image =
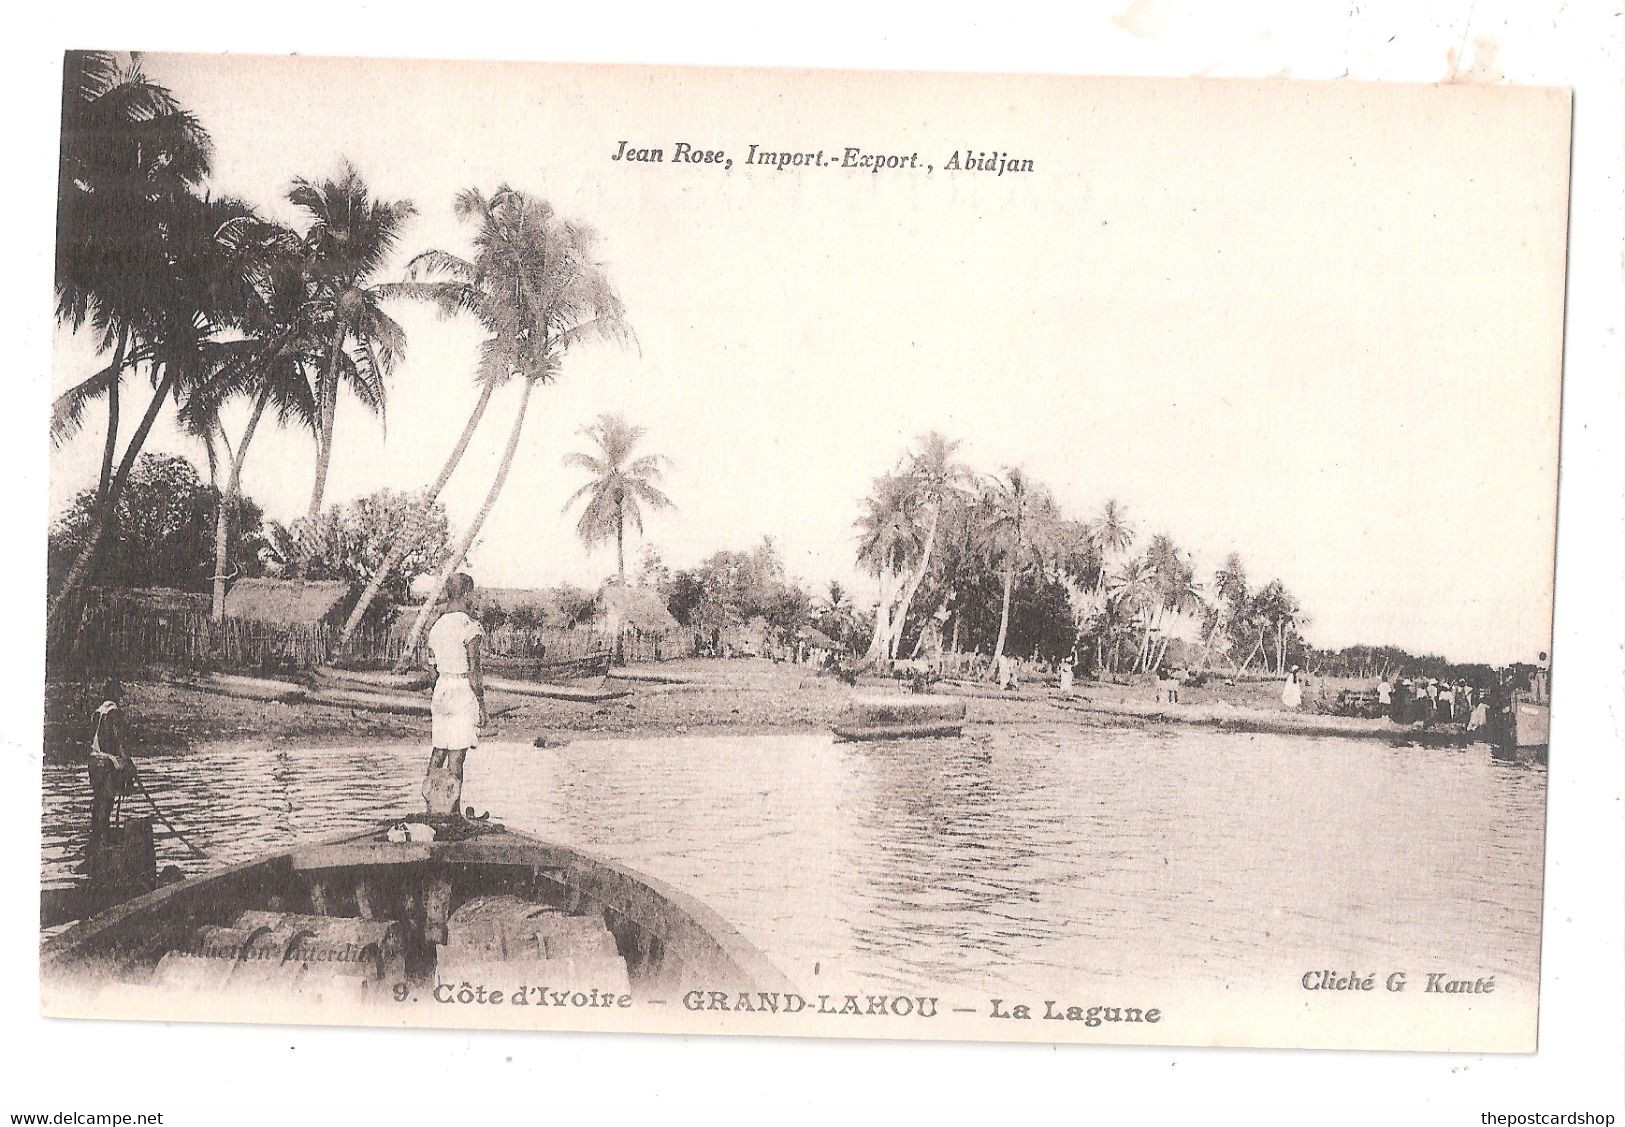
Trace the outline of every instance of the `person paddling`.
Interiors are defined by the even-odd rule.
[[[88,772],[92,795],[90,830],[86,856],[87,868],[94,874],[103,868],[104,853],[114,821],[125,794],[129,793],[134,777],[134,766],[125,749],[121,707],[122,689],[117,679],[110,679],[103,685],[102,700],[92,714],[92,733],[89,743]]]
[[[431,818],[453,818],[459,815],[466,756],[478,743],[478,731],[488,723],[483,676],[484,628],[468,613],[475,582],[467,573],[454,573],[446,584],[444,609],[428,633],[427,642],[437,677],[431,705],[432,748],[422,792]]]

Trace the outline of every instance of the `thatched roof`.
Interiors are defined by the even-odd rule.
[[[349,584],[341,580],[240,579],[227,591],[224,614],[228,617],[283,624],[316,624],[336,616],[349,594]]]
[[[811,625],[801,627],[797,632],[797,637],[805,641],[811,646],[829,649],[839,649],[839,645],[834,639]]]
[[[477,605],[494,607],[511,614],[516,611],[528,609],[551,615],[558,613],[560,606],[559,592],[555,589],[484,587],[476,586],[472,600]]]
[[[648,634],[674,633],[680,629],[663,598],[652,588],[624,586],[618,583],[608,583],[600,591],[597,598],[598,620],[600,627],[610,632],[632,629]]]
[[[210,596],[205,593],[188,592],[169,587],[127,588],[118,587],[93,587],[85,589],[85,601],[100,600],[106,602],[137,606],[150,612],[181,612],[208,613],[210,609]]]

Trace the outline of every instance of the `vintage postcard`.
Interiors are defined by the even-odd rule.
[[[1570,123],[1567,91],[1529,88],[573,66],[77,51],[63,59],[39,948],[44,1011],[55,1016],[770,1035],[1529,1052],[1539,1001],[1553,574]]]

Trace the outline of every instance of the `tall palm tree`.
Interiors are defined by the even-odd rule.
[[[888,632],[888,657],[895,659],[907,616],[917,592],[931,565],[944,508],[964,495],[966,487],[972,480],[971,469],[954,458],[962,442],[948,439],[934,429],[919,439],[919,447],[908,456],[906,473],[916,494],[917,511],[926,524],[920,550],[902,593]]]
[[[483,216],[475,260],[468,261],[435,249],[418,256],[409,268],[425,276],[446,278],[451,288],[441,289],[436,282],[411,282],[387,287],[387,294],[426,297],[448,307],[470,311],[495,330],[482,345],[478,372],[488,388],[497,370],[522,380],[521,398],[497,472],[481,506],[452,551],[411,628],[399,665],[407,666],[444,584],[461,565],[501,492],[516,454],[534,387],[555,381],[569,348],[592,339],[629,340],[624,308],[596,254],[598,236],[591,227],[560,218],[547,201],[504,185],[489,197],[472,188],[459,195],[456,207],[460,216]],[[478,408],[465,431],[465,441],[477,420]]]
[[[178,404],[192,387],[208,376],[215,355],[209,344],[218,328],[230,324],[250,302],[260,255],[256,237],[259,221],[249,205],[231,198],[212,199],[178,194],[163,213],[164,267],[147,278],[150,295],[142,332],[151,339],[149,367],[154,393],[112,476],[96,523],[57,589],[48,609],[48,625],[55,624],[88,574],[114,517],[125,483],[164,404],[173,398]]]
[[[1104,589],[1106,585],[1106,569],[1114,560],[1125,555],[1134,542],[1137,530],[1129,519],[1127,508],[1114,498],[1106,501],[1100,513],[1086,523],[1085,529],[1101,561],[1101,569],[1097,574],[1097,589]]]
[[[385,379],[404,353],[405,337],[399,325],[382,309],[381,288],[372,280],[393,252],[405,223],[416,212],[412,202],[375,200],[363,178],[346,162],[336,178],[318,182],[296,178],[287,194],[289,201],[308,215],[311,222],[305,236],[309,269],[316,284],[314,298],[329,335],[326,357],[315,393],[318,417],[316,463],[307,519],[313,523],[320,517],[332,455],[337,403],[342,377],[358,399],[374,413],[384,412]]]
[[[1011,602],[1016,572],[1034,557],[1042,559],[1052,546],[1053,531],[1059,516],[1054,500],[1046,487],[1030,478],[1021,467],[1007,467],[1002,477],[991,479],[985,492],[989,507],[988,542],[991,554],[997,559],[1003,578],[1000,623],[989,672],[990,679],[997,676],[997,667],[1007,641]]]
[[[157,313],[151,278],[163,269],[164,213],[176,198],[200,186],[208,171],[211,149],[209,135],[167,88],[148,79],[137,55],[125,61],[106,51],[68,51],[64,58],[55,273],[58,318],[77,331],[88,319],[99,336],[100,351],[112,350],[112,362],[57,398],[53,405],[52,438],[58,444],[78,428],[89,403],[105,396],[109,412],[98,485],[98,502],[105,502],[116,459],[124,372],[152,359],[145,332]]]
[[[1228,631],[1231,624],[1239,620],[1249,598],[1249,590],[1245,566],[1238,552],[1231,551],[1214,575],[1214,596],[1211,621],[1205,649],[1204,666],[1210,662],[1214,644],[1221,631]]]
[[[904,474],[892,473],[876,478],[870,495],[864,499],[856,525],[859,535],[857,559],[880,583],[880,594],[873,633],[864,660],[867,664],[888,658],[898,592],[922,553],[922,543],[918,513],[920,495],[912,479]]]
[[[434,482],[427,488],[408,534],[397,540],[356,603],[343,628],[338,649],[344,650],[388,577],[400,563],[467,450],[496,391],[515,377],[530,382],[552,378],[566,348],[597,336],[618,341],[629,335],[621,309],[601,268],[578,248],[540,262],[551,241],[535,228],[561,224],[547,207],[544,220],[538,218],[541,203],[505,186],[490,197],[473,188],[458,194],[452,206],[457,219],[476,224],[473,253],[466,258],[436,249],[416,256],[408,266],[406,282],[381,287],[381,295],[429,301],[443,318],[470,315],[486,333],[475,370],[476,400],[459,436]],[[535,309],[542,295],[552,295],[551,303]]]
[[[1137,627],[1141,636],[1129,671],[1137,668],[1142,660],[1154,619],[1156,600],[1156,572],[1153,562],[1144,554],[1125,559],[1120,567],[1109,575],[1106,581],[1111,617],[1112,632],[1109,668],[1115,673],[1118,668],[1118,649],[1125,636],[1132,642]]]
[[[579,431],[596,445],[597,454],[573,452],[564,456],[564,466],[583,469],[593,477],[570,496],[563,508],[566,512],[583,497],[587,500],[577,524],[578,537],[590,548],[614,538],[617,552],[617,574],[623,585],[625,581],[624,530],[629,519],[640,535],[643,530],[643,505],[657,511],[672,507],[671,499],[659,488],[667,458],[653,453],[633,458],[633,450],[645,432],[644,427],[632,425],[621,414],[603,414],[590,426]]]
[[[263,262],[251,301],[233,326],[243,337],[211,347],[218,358],[218,367],[192,390],[180,411],[182,428],[204,439],[212,459],[216,439],[224,446],[228,461],[225,487],[221,490],[216,518],[212,610],[215,620],[223,619],[231,518],[236,512],[243,468],[252,441],[268,408],[283,425],[297,425],[315,431],[318,422],[310,375],[324,370],[326,337],[312,317],[311,291],[299,238],[289,229],[267,223],[260,234]],[[221,416],[228,403],[240,398],[250,401],[250,414],[235,445],[229,441]]]

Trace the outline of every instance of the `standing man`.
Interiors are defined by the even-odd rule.
[[[117,679],[108,679],[103,688],[101,702],[92,715],[92,732],[89,744],[88,771],[92,794],[92,807],[85,868],[93,877],[101,875],[106,868],[106,851],[118,808],[134,780],[134,766],[125,749],[121,707],[122,689]]]
[[[444,609],[428,633],[427,640],[437,677],[432,700],[432,750],[422,791],[430,817],[449,818],[459,816],[466,754],[477,745],[479,729],[488,723],[483,677],[483,629],[468,612],[475,581],[467,573],[454,573],[446,584]]]

